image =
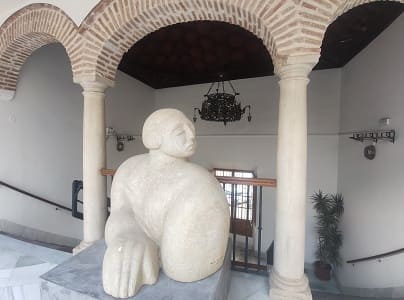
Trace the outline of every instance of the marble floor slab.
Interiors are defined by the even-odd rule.
[[[269,288],[268,277],[256,275],[234,271],[232,271],[228,300],[259,300],[264,299],[268,300]]]
[[[10,237],[0,234],[0,300],[40,300],[40,275],[50,270],[60,263],[71,257],[71,254],[17,240]]]
[[[40,300],[40,290],[39,288],[40,280],[39,276],[71,257],[69,253],[34,245],[5,236],[0,234],[0,300]],[[268,300],[269,288],[268,277],[232,271],[228,300]],[[306,266],[306,271],[309,277],[311,286],[313,290],[313,300],[374,300],[377,298],[363,298],[340,295],[336,291],[336,287],[335,282],[327,283],[316,281],[311,272],[310,266]],[[380,298],[376,300],[388,300]]]

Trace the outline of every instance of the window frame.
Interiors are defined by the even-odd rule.
[[[222,168],[216,168],[216,167],[212,169],[212,173],[213,173],[215,177],[238,178],[243,178],[248,179],[248,177],[243,177],[235,176],[235,173],[239,172],[244,173],[248,173],[252,174],[252,178],[257,178],[257,175],[255,170],[234,169]],[[252,188],[252,200],[251,202],[252,206],[251,210],[252,214],[251,219],[243,218],[235,218],[239,220],[250,221],[251,221],[253,225],[256,225],[257,203],[257,187],[252,185],[248,185]],[[232,176],[226,176],[216,175],[216,171],[231,172]],[[224,189],[224,184],[221,183],[221,184]],[[229,205],[231,209],[231,204],[229,201]],[[244,186],[245,185],[243,183],[242,186]],[[226,197],[227,199],[227,194]]]

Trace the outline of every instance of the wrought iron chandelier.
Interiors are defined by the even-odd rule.
[[[196,122],[197,118],[197,113],[199,113],[200,118],[204,120],[209,121],[223,122],[225,126],[229,122],[240,121],[242,116],[248,108],[248,122],[251,122],[252,117],[250,111],[252,106],[248,105],[241,109],[241,104],[235,99],[239,94],[234,88],[230,81],[227,81],[233,92],[234,93],[227,93],[225,90],[225,82],[223,79],[223,75],[220,75],[221,80],[217,82],[213,82],[210,87],[206,95],[204,95],[205,99],[202,104],[202,109],[194,108],[194,114],[193,121]],[[216,92],[210,92],[215,85],[216,87]]]

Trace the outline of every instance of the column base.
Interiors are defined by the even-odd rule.
[[[312,296],[308,280],[305,274],[303,275],[301,279],[295,280],[282,277],[277,273],[273,269],[270,274],[270,281],[269,300],[312,300]]]
[[[78,244],[75,248],[74,247],[72,252],[74,256],[75,255],[76,255],[82,251],[86,249],[95,243],[93,242],[87,242],[83,240],[82,240],[79,245]]]

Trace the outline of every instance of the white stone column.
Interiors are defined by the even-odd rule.
[[[270,276],[270,300],[286,299],[303,300],[312,299],[311,292],[304,271],[306,201],[307,201],[306,188],[307,144],[307,93],[308,75],[318,60],[318,56],[305,56],[301,57],[294,57],[288,61],[275,63],[275,72],[280,78],[280,92],[279,115],[277,161],[277,193],[276,206],[274,267]]]
[[[84,103],[83,122],[83,241],[74,250],[74,255],[91,245],[96,241],[104,237],[105,225],[107,217],[106,177],[101,175],[100,170],[106,166],[106,155],[105,132],[106,125],[105,120],[105,94],[104,92],[108,85],[99,81],[79,81],[83,88]]]

